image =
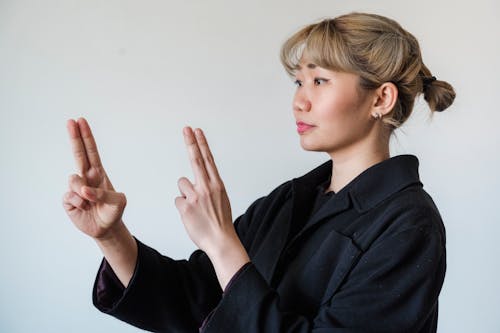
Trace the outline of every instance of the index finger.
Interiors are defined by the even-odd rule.
[[[99,168],[102,166],[98,151],[97,146],[90,127],[87,122],[85,118],[79,118],[77,122],[78,122],[79,127],[85,148],[86,154],[91,167]]]
[[[221,181],[213,156],[210,149],[205,135],[203,131],[199,128],[194,131],[197,142],[205,163],[205,167],[210,180],[215,181]]]
[[[188,126],[183,129],[184,138],[192,168],[194,173],[195,179],[195,183],[208,184],[208,175],[205,166],[204,160],[202,155],[198,146],[198,142],[194,136],[193,130]]]
[[[83,142],[81,136],[78,124],[72,119],[67,121],[67,129],[70,137],[73,154],[75,159],[77,168],[81,176],[83,176],[85,171],[89,169],[89,163]]]

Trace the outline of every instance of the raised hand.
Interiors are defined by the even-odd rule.
[[[179,179],[178,184],[181,196],[175,198],[175,203],[187,232],[193,242],[209,256],[215,268],[220,283],[223,289],[235,272],[244,264],[250,260],[236,233],[232,220],[230,203],[223,183],[220,177],[206,139],[201,129],[193,130],[189,127],[184,127],[183,132],[185,141],[195,178],[194,184],[184,177]]]
[[[76,122],[72,119],[67,121],[67,129],[69,134],[78,172],[78,174],[72,174],[69,178],[69,188],[63,198],[63,206],[70,219],[79,230],[95,239],[105,238],[120,223],[126,203],[126,198],[124,194],[115,191],[101,163],[95,140],[87,121],[83,118],[79,118]]]

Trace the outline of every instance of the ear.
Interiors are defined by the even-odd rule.
[[[395,105],[397,101],[398,97],[398,90],[395,84],[391,82],[385,82],[379,87],[375,90],[374,99],[371,111],[372,115],[376,115],[377,113],[383,116],[391,112]]]

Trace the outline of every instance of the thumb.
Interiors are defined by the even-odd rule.
[[[84,197],[88,200],[92,202],[101,203],[105,203],[114,206],[126,206],[126,198],[124,194],[119,192],[111,191],[87,186],[83,186],[81,190]]]

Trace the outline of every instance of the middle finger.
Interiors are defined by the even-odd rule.
[[[189,157],[194,174],[196,184],[202,184],[206,185],[209,181],[208,176],[202,154],[201,153],[198,144],[191,127],[188,126],[183,129],[185,143],[187,148]]]
[[[88,170],[90,166],[85,148],[80,132],[78,124],[72,119],[67,121],[67,128],[70,138],[74,157],[76,162],[77,168],[81,176],[84,176],[86,171]]]
[[[195,136],[204,161],[208,176],[211,181],[221,181],[215,162],[207,141],[206,137],[201,129],[195,129]]]
[[[98,168],[102,167],[101,161],[97,147],[97,145],[89,125],[85,118],[79,118],[77,121],[79,128],[81,136],[85,149],[88,160],[91,166]]]

